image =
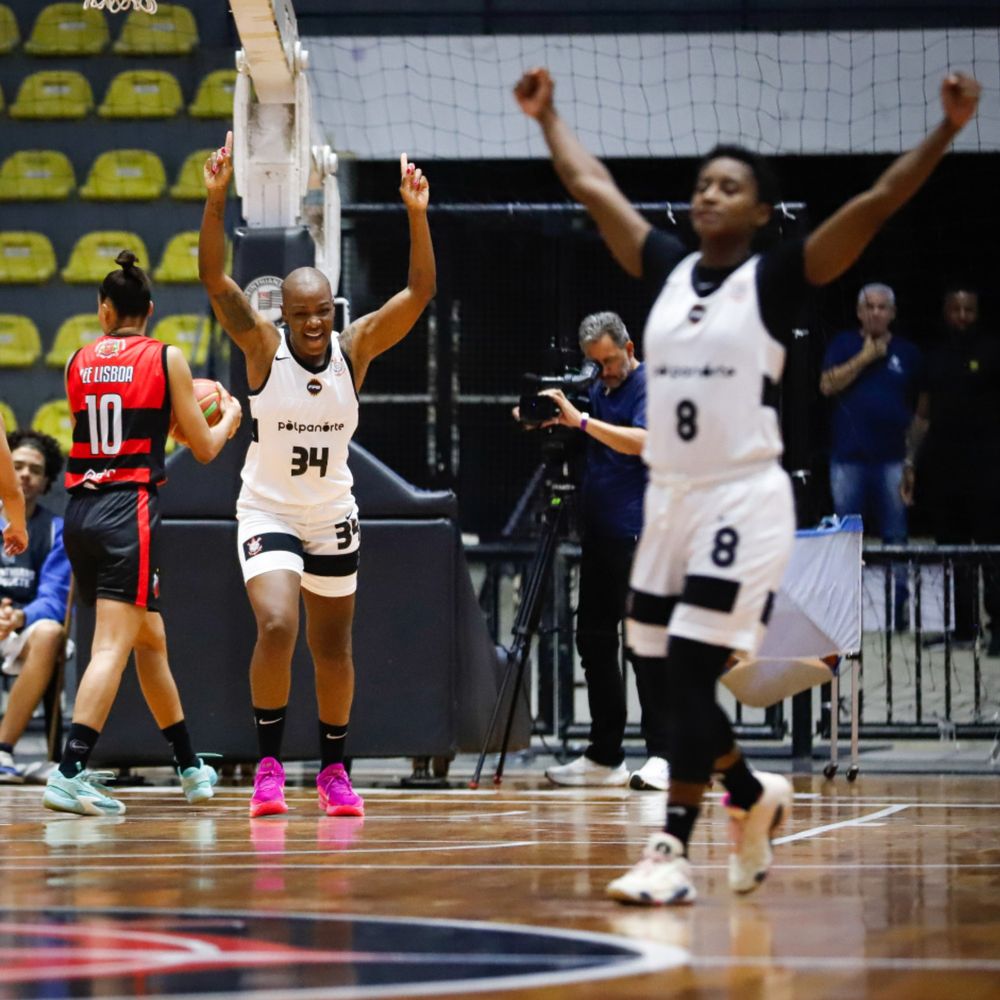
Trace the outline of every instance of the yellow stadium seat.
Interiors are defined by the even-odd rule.
[[[81,73],[73,70],[50,70],[31,74],[22,81],[15,101],[10,107],[9,112],[12,118],[25,119],[78,119],[86,116],[93,109],[93,97],[89,83]]]
[[[83,8],[81,3],[74,2],[52,4],[44,8],[39,14],[24,48],[27,53],[38,56],[83,56],[97,54],[107,47],[110,37],[106,19],[99,10]]]
[[[7,434],[17,429],[18,425],[17,419],[13,409],[7,402],[0,401],[0,418],[2,418],[4,428]]]
[[[32,366],[41,354],[41,343],[37,327],[29,317],[11,314],[0,314],[0,368],[26,368]]]
[[[62,271],[63,280],[70,283],[100,283],[108,273],[118,267],[115,260],[120,252],[127,249],[134,253],[138,259],[138,265],[144,269],[148,264],[148,256],[144,242],[136,233],[125,231],[95,231],[80,237],[73,249],[66,267]]]
[[[160,3],[156,13],[151,16],[136,9],[129,13],[119,37],[113,46],[113,52],[122,55],[185,55],[193,51],[198,43],[197,25],[191,10],[181,5]]]
[[[0,5],[0,54],[7,54],[17,47],[20,42],[20,33],[17,19],[10,7],[6,5]]]
[[[0,167],[0,200],[61,200],[67,198],[77,185],[72,165],[63,153],[53,150],[25,150],[11,154]]]
[[[183,106],[183,99],[179,82],[170,72],[138,70],[119,73],[110,83],[103,102],[97,109],[100,116],[106,118],[167,118],[175,116]]]
[[[152,335],[163,343],[178,347],[182,352],[190,365],[202,365],[206,362],[210,331],[209,319],[204,314],[188,313],[164,317],[156,324]]]
[[[153,276],[157,282],[168,283],[195,283],[199,282],[198,267],[198,254],[199,232],[194,230],[177,233],[169,240],[164,250],[161,261]],[[231,269],[232,247],[227,239],[227,255],[226,268],[227,272]]]
[[[209,73],[200,81],[195,98],[188,109],[190,115],[199,118],[219,118],[228,119],[232,117],[237,70],[221,69]]]
[[[79,192],[81,198],[88,200],[130,201],[137,200],[151,200],[160,197],[166,187],[166,175],[162,162],[156,154],[147,150],[121,149],[104,152],[93,162],[86,182]]]
[[[187,156],[178,173],[176,182],[170,189],[170,196],[179,200],[203,200],[205,196],[205,189],[203,175],[204,164],[207,159],[214,151],[213,149],[198,149]],[[230,195],[234,186],[230,184]]]
[[[60,325],[51,348],[44,358],[46,366],[63,369],[72,354],[83,346],[99,338],[103,332],[98,319],[95,313],[83,313],[68,318]]]
[[[22,283],[33,284],[46,282],[54,275],[56,268],[55,252],[49,239],[42,233],[25,231],[0,232],[0,283]]]
[[[36,411],[31,422],[32,429],[45,433],[55,438],[64,453],[68,454],[72,445],[73,431],[73,426],[68,402],[64,399],[56,399],[41,405]]]

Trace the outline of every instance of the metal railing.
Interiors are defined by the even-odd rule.
[[[1000,724],[1000,658],[986,656],[982,607],[984,571],[1000,587],[1000,546],[869,546],[865,547],[864,636],[857,675],[860,680],[857,702],[860,738],[994,738]],[[532,660],[530,695],[536,731],[565,740],[586,738],[590,722],[576,718],[574,693],[582,684],[575,651],[575,600],[579,545],[565,541],[559,546]],[[508,645],[521,582],[536,550],[532,542],[504,542],[466,546],[466,555],[479,585],[480,600],[493,640]],[[789,720],[795,729],[797,753],[810,753],[814,722],[816,735],[829,739],[831,716],[829,687],[792,701],[791,721],[784,702],[765,710],[749,709],[734,701],[726,704],[740,739],[783,740],[789,735]],[[842,682],[838,730],[846,739],[850,729],[851,688]],[[902,574],[905,570],[907,622],[895,620],[896,597]],[[974,629],[973,640],[955,639],[955,621]],[[629,722],[626,739],[640,738],[638,723]]]
[[[867,545],[864,550],[865,577],[863,614],[865,629],[860,662],[859,722],[861,738],[994,737],[1000,722],[1000,658],[987,656],[988,647],[984,624],[984,595],[989,605],[1000,601],[1000,546],[917,545],[897,546]],[[822,720],[820,734],[829,735],[829,715]],[[990,627],[1000,630],[1000,620],[994,620]],[[902,585],[909,593],[899,594]]]

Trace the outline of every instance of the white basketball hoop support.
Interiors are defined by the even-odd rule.
[[[335,293],[338,287],[340,267],[340,200],[336,174],[337,157],[328,146],[311,146],[312,118],[307,74],[308,52],[301,46],[291,0],[230,0],[242,47],[236,55],[238,75],[234,98],[234,161],[236,190],[243,200],[243,214],[250,228],[281,228],[309,221],[317,247],[317,266],[326,274]],[[306,219],[303,204],[311,179],[314,186],[324,189],[322,220]]]

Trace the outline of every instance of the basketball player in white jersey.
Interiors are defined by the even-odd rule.
[[[199,272],[218,320],[246,357],[253,433],[242,474],[243,484],[237,506],[239,555],[258,630],[251,666],[251,689],[260,755],[250,806],[251,817],[287,812],[280,744],[289,695],[291,660],[298,630],[299,591],[305,604],[308,642],[315,667],[321,766],[317,781],[320,805],[328,815],[363,815],[363,801],[353,790],[342,761],[354,686],[351,635],[358,565],[359,523],[347,461],[349,442],[358,424],[358,392],[373,358],[404,338],[436,292],[435,260],[426,215],[430,186],[421,172],[402,155],[400,192],[409,220],[410,246],[408,284],[379,309],[356,320],[341,334],[333,336],[334,302],[328,279],[315,268],[299,268],[285,278],[282,288],[282,323],[275,325],[254,311],[239,287],[224,271],[224,209],[231,172],[232,133],[205,165],[207,196],[199,249]]]
[[[755,238],[768,223],[777,194],[765,163],[741,147],[717,147],[700,163],[690,213],[700,250],[690,255],[674,237],[656,230],[632,207],[602,163],[587,152],[553,107],[553,84],[546,69],[533,69],[514,88],[523,112],[538,121],[562,184],[590,211],[611,253],[628,274],[645,279],[655,299],[643,335],[648,371],[648,433],[644,456],[650,467],[643,532],[633,566],[626,636],[636,656],[660,659],[660,696],[667,706],[670,783],[664,832],[652,835],[640,862],[608,885],[608,895],[625,902],[648,904],[688,903],[696,898],[686,850],[705,790],[714,772],[726,787],[731,836],[729,883],[734,892],[748,893],[765,879],[771,859],[770,836],[791,810],[792,789],[785,777],[749,770],[715,695],[717,681],[733,651],[754,654],[794,541],[794,519],[791,486],[779,463],[782,446],[773,395],[782,374],[787,340],[796,310],[809,286],[823,286],[847,271],[885,221],[917,191],[976,109],[980,86],[968,76],[948,75],[941,88],[944,118],[916,148],[897,159],[867,191],[846,203],[805,240],[788,241],[769,253],[754,253]]]

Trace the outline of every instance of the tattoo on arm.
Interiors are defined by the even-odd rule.
[[[339,343],[342,353],[346,356],[353,362],[352,352],[354,337],[354,327],[353,324],[339,335]]]
[[[245,297],[242,293],[234,291],[226,291],[213,297],[213,302],[218,309],[221,321],[228,332],[237,335],[248,332],[256,326],[256,321],[254,313]]]

